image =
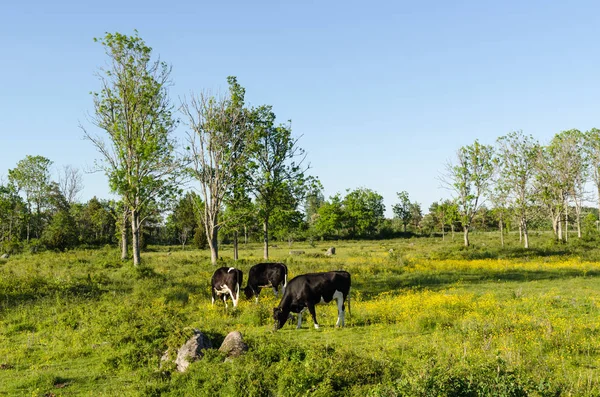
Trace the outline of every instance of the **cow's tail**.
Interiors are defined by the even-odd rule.
[[[282,289],[282,297],[285,292],[285,290],[287,286],[287,282],[288,274],[287,267],[285,267],[284,279],[284,283]]]

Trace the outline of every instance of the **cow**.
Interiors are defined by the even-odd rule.
[[[291,312],[298,313],[298,320],[297,329],[301,327],[302,317],[302,312],[308,308],[314,322],[314,326],[317,330],[319,327],[316,316],[315,305],[319,303],[327,303],[335,299],[337,300],[338,310],[338,318],[335,326],[344,326],[345,322],[345,310],[344,303],[348,297],[351,284],[351,277],[349,273],[345,271],[332,271],[330,272],[306,274],[297,276],[290,281],[287,286],[278,307],[273,309],[273,318],[276,320],[275,329],[280,329],[286,322]],[[348,298],[348,307],[350,311],[350,303]]]
[[[272,287],[276,298],[278,294],[278,289],[281,284],[282,288],[282,295],[284,294],[287,283],[287,278],[288,270],[286,265],[282,263],[260,263],[251,267],[249,271],[247,285],[244,290],[247,300],[254,296],[256,297],[256,301],[257,303],[261,288]]]
[[[240,292],[240,286],[242,285],[243,275],[242,271],[233,267],[221,267],[216,270],[213,275],[211,281],[212,303],[214,306],[215,298],[222,296],[226,308],[228,307],[227,302],[227,295],[229,294],[233,302],[233,306],[237,308]]]

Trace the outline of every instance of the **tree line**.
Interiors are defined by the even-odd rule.
[[[81,170],[66,166],[55,182],[51,176],[52,161],[41,156],[27,156],[8,172],[8,179],[0,183],[0,239],[4,251],[17,251],[24,245],[60,250],[79,245],[120,244],[122,259],[131,257],[135,266],[141,263],[140,251],[146,243],[189,244],[210,248],[213,265],[219,259],[219,243],[232,242],[236,260],[238,241],[258,240],[264,243],[264,258],[268,260],[270,239],[292,242],[297,239],[388,238],[404,233],[447,233],[462,230],[466,247],[469,243],[469,231],[475,227],[484,230],[497,226],[503,239],[505,227],[517,227],[527,249],[529,228],[551,226],[558,240],[567,240],[569,225],[573,225],[581,238],[583,215],[597,216],[583,206],[591,198],[585,187],[594,183],[600,208],[600,132],[571,130],[557,134],[547,146],[518,131],[499,138],[494,146],[475,143],[460,148],[439,179],[453,197],[433,204],[425,216],[419,203],[411,202],[407,191],[398,192],[398,203],[392,206],[394,219],[385,219],[383,197],[369,188],[359,188],[324,199],[319,178],[308,174],[307,155],[292,132],[290,121],[279,123],[271,105],[249,106],[245,103],[245,90],[233,76],[227,77],[228,92],[220,96],[204,90],[182,98],[177,105],[169,97],[171,67],[159,59],[153,59],[152,50],[136,33],[130,36],[112,32],[94,40],[102,46],[110,62],[98,71],[99,90],[92,93],[93,110],[89,125],[80,125],[85,138],[99,151],[95,169],[107,175],[110,191],[118,197],[114,200],[93,199],[80,204],[76,197],[83,188]],[[186,130],[186,142],[176,142],[173,131],[181,123]],[[586,225],[596,221],[588,216]]]

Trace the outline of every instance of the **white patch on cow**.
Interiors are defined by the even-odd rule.
[[[234,307],[237,307],[238,302],[239,298],[239,283],[236,283],[236,296],[234,296],[234,293],[230,290],[228,286],[224,284],[220,288],[220,289],[215,288],[215,291],[218,296],[223,295],[223,300],[227,309],[228,306],[227,301],[226,302],[227,294],[229,294],[230,295],[233,302]],[[214,304],[214,300],[213,298],[213,302]]]
[[[230,272],[236,269],[234,267],[230,267],[228,270],[228,272]]]
[[[316,323],[315,322],[314,327],[315,329],[319,329],[319,325]]]

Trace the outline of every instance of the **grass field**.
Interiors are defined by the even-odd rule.
[[[243,300],[236,310],[210,304],[209,280],[213,271],[208,252],[157,247],[143,254],[144,268],[138,269],[120,261],[116,248],[19,255],[0,261],[0,395],[20,396],[131,395],[200,396],[478,396],[599,396],[600,388],[600,243],[555,244],[547,234],[532,235],[532,250],[519,249],[516,236],[508,236],[508,246],[500,249],[497,235],[474,234],[470,249],[460,247],[461,239],[419,238],[378,241],[354,241],[286,244],[270,249],[271,261],[286,261],[291,277],[307,272],[343,269],[352,273],[351,314],[346,317],[347,328],[334,329],[337,314],[334,304],[316,307],[321,329],[315,330],[308,315],[300,331],[291,323],[275,333],[271,313],[278,302],[269,290],[263,291],[259,303]],[[191,365],[184,375],[159,366],[161,354],[169,347],[178,348],[195,328],[202,330],[218,346],[228,332],[239,329],[250,347],[246,355],[228,362],[215,350]],[[234,264],[230,247],[222,247],[223,265],[240,267],[246,276],[250,266],[261,261],[262,246],[252,243],[239,251],[241,260]],[[337,255],[330,258],[322,255],[329,246],[336,246]],[[289,256],[289,249],[306,251],[304,255]]]

